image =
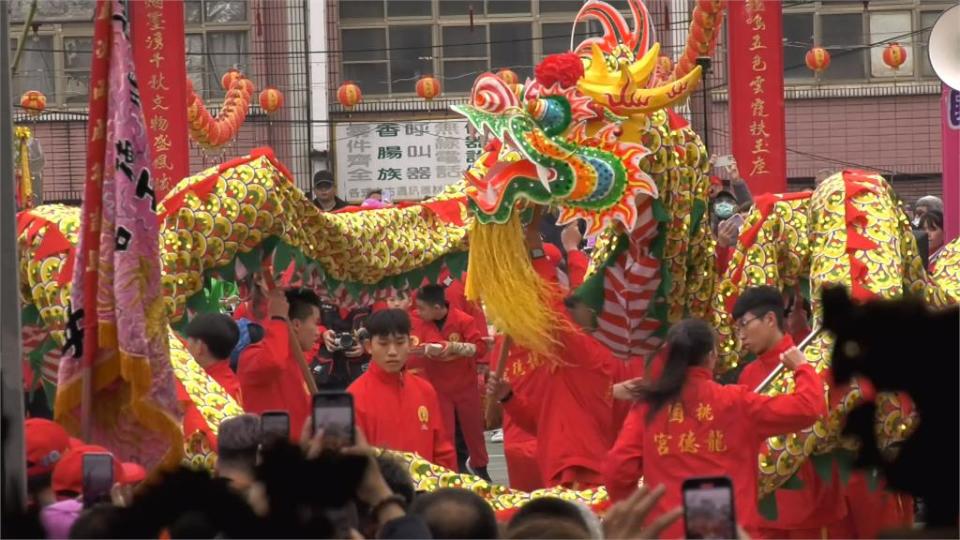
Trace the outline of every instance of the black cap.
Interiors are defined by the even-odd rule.
[[[722,198],[727,198],[731,199],[735,203],[737,203],[737,199],[735,195],[729,191],[726,190],[722,190],[715,195],[714,200],[718,200]]]
[[[326,170],[320,170],[314,174],[313,180],[313,184],[315,187],[324,186],[334,186],[334,179],[333,175],[330,171]]]

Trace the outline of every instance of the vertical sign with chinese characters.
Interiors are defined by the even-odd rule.
[[[340,123],[335,126],[335,167],[338,192],[340,197],[353,202],[362,201],[370,190],[381,189],[393,200],[418,200],[438,194],[447,186],[461,180],[466,169],[483,153],[480,139],[472,134],[465,120],[443,120],[439,121],[415,121],[364,123]]]
[[[158,200],[179,181],[190,174],[186,106],[186,75],[183,0],[143,0],[129,3],[131,13],[132,37],[136,72],[140,87],[144,115],[151,148],[152,168]]]
[[[729,95],[733,153],[739,166],[739,171],[754,194],[786,192],[786,146],[784,100],[782,26],[782,6],[780,0],[747,0],[729,2]]]

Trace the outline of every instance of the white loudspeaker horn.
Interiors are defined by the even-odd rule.
[[[960,91],[960,4],[943,12],[936,22],[929,35],[928,52],[930,63],[937,76],[948,86]]]

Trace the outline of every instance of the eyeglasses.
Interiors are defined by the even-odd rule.
[[[754,317],[749,319],[742,319],[738,321],[736,326],[739,333],[743,331],[753,322],[761,319]]]

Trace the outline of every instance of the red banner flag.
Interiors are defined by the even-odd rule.
[[[150,143],[152,160],[151,167],[156,183],[157,196],[160,201],[175,184],[190,174],[186,101],[186,82],[184,22],[184,11],[183,0],[148,0],[130,2],[133,50],[146,124]]]
[[[729,97],[732,132],[732,149],[740,173],[755,194],[768,193],[781,193],[786,191],[786,145],[784,99],[782,33],[782,6],[779,0],[740,0],[729,2],[728,34],[729,44]]]

